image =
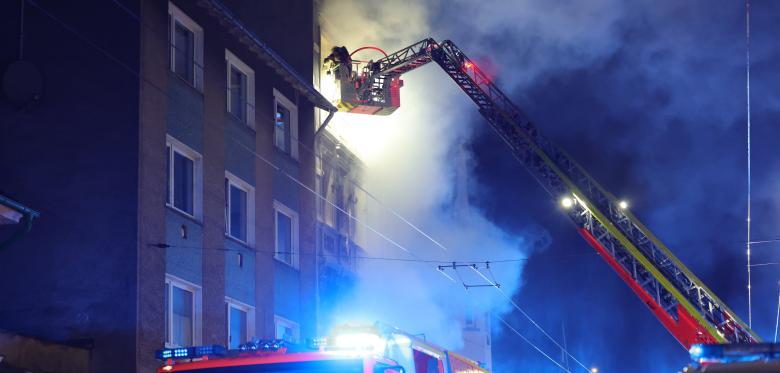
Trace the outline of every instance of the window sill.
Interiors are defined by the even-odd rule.
[[[181,210],[170,204],[166,203],[166,208],[180,216],[198,225],[202,225],[201,221],[193,215],[190,214]]]
[[[230,241],[239,245],[248,250],[252,251],[254,248],[254,246],[249,244],[249,243],[240,239],[236,238],[232,236],[227,233],[225,233],[225,238]]]
[[[249,123],[248,119],[245,118],[243,119],[233,114],[229,111],[226,111],[226,116],[233,122],[253,132],[256,132],[256,128],[253,124]]]
[[[292,162],[298,164],[300,163],[300,156],[299,154],[298,158],[292,156],[290,152],[288,151],[283,150],[274,144],[274,152],[285,158],[287,161]]]
[[[280,259],[275,255],[274,256],[274,260],[296,271],[300,272],[300,271],[299,267],[294,266],[291,264]]]
[[[192,81],[192,83],[174,71],[173,70],[169,70],[169,75],[170,75],[174,77],[196,92],[202,96],[203,95],[204,95],[203,89],[198,87]]]

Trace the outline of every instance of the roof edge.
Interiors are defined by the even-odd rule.
[[[204,8],[234,35],[238,37],[239,42],[244,44],[272,69],[279,74],[298,91],[316,106],[324,110],[332,112],[338,111],[336,107],[316,89],[313,85],[309,83],[299,74],[275,51],[266,44],[253,32],[234,16],[232,12],[218,0],[199,0],[198,5]]]

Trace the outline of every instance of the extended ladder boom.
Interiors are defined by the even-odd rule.
[[[480,112],[499,136],[510,148],[512,153],[553,198],[569,198],[573,203],[566,213],[581,234],[642,300],[677,340],[687,349],[696,343],[755,343],[760,340],[750,328],[695,276],[628,210],[620,207],[617,199],[600,185],[564,151],[542,136],[519,108],[450,40],[439,43],[432,39],[425,39],[376,61],[368,62],[359,74],[343,75],[341,84],[350,84],[355,87],[355,97],[346,98],[355,102],[379,105],[401,105],[397,99],[400,75],[432,61],[438,64],[478,107]],[[387,95],[396,95],[394,100],[388,99]]]

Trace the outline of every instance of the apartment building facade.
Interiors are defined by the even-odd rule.
[[[317,204],[317,231],[318,247],[317,262],[318,334],[326,335],[332,327],[345,320],[338,320],[338,310],[340,304],[350,298],[358,280],[358,272],[361,262],[366,255],[365,231],[357,220],[365,216],[365,205],[367,196],[361,189],[359,182],[363,169],[363,162],[329,132],[324,131],[319,134],[315,145],[317,151],[315,185],[319,196]]]
[[[164,346],[216,343],[234,347],[252,337],[285,339],[294,343],[317,333],[317,259],[318,231],[314,137],[319,121],[314,108],[328,109],[330,105],[312,86],[312,66],[319,66],[313,1],[259,2],[244,0],[155,1],[149,0],[85,1],[76,5],[52,1],[5,2],[0,7],[3,28],[0,64],[19,86],[38,93],[20,103],[17,94],[7,89],[0,107],[0,188],[8,195],[25,201],[42,212],[34,231],[0,256],[0,329],[89,349],[91,371],[150,371],[157,366],[153,351]]]

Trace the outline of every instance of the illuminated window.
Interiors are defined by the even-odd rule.
[[[294,211],[274,200],[275,228],[275,258],[280,261],[289,265],[294,268],[298,269],[298,214]]]
[[[188,83],[198,89],[202,91],[203,57],[203,32],[202,28],[172,3],[169,3],[169,20],[170,66],[172,71]]]
[[[298,121],[297,106],[283,95],[278,90],[274,89],[274,143],[277,148],[293,157],[297,160],[298,154]]]
[[[254,105],[255,101],[254,94],[254,81],[255,77],[254,70],[240,60],[234,55],[226,49],[225,54],[227,69],[227,111],[237,119],[251,127],[254,128],[254,120],[255,114]]]
[[[299,324],[282,317],[275,315],[274,321],[275,321],[275,339],[281,339],[287,342],[294,344],[298,343],[299,340],[300,330]]]
[[[170,275],[166,275],[164,300],[165,310],[165,314],[166,338],[165,345],[169,347],[188,346],[199,344],[201,336],[200,326],[201,310],[201,287]]]
[[[254,307],[242,303],[230,298],[226,298],[228,323],[228,349],[237,349],[239,345],[249,341],[252,337],[254,332],[254,315],[255,311]]]
[[[255,219],[254,200],[254,189],[251,185],[230,173],[226,171],[225,188],[225,200],[226,234],[231,237],[246,243],[250,245],[254,245],[254,223]]]
[[[201,173],[202,175],[202,164],[200,154],[169,135],[166,141],[167,163],[167,185],[166,204],[170,207],[185,214],[196,218],[200,218],[201,207],[200,198],[202,190]]]

